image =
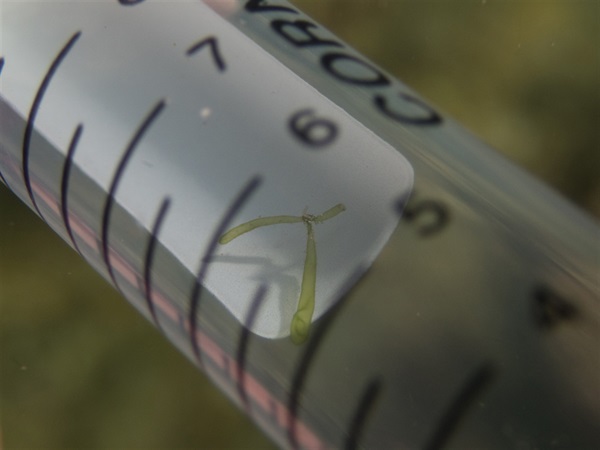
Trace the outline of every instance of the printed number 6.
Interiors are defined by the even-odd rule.
[[[337,136],[338,132],[338,127],[334,122],[328,119],[320,118],[316,118],[314,110],[307,108],[299,111],[292,115],[289,121],[289,126],[292,133],[303,143],[311,147],[321,147],[329,144],[333,142]]]

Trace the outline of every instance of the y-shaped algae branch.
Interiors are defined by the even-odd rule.
[[[305,261],[298,306],[291,323],[291,338],[294,343],[301,344],[307,339],[315,304],[317,258],[313,225],[324,222],[338,215],[346,209],[344,205],[340,203],[319,215],[305,213],[301,216],[295,216],[283,215],[258,218],[244,223],[235,227],[223,234],[219,240],[219,244],[226,244],[241,235],[260,227],[285,223],[304,223],[307,230],[307,240]]]

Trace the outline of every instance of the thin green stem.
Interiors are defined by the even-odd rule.
[[[219,240],[220,244],[224,245],[241,235],[260,227],[284,223],[298,223],[303,221],[303,218],[298,216],[292,216],[282,215],[280,216],[274,216],[259,218],[249,221],[233,228],[222,235]]]
[[[317,267],[316,252],[316,246],[312,224],[306,221],[307,233],[307,241],[303,275],[299,300],[296,313],[294,315],[291,324],[291,339],[296,344],[301,344],[307,339],[309,332],[310,325],[315,305],[316,281],[316,271]]]
[[[319,215],[314,217],[313,221],[316,223],[321,223],[326,221],[336,216],[342,212],[346,210],[346,208],[344,204],[340,203],[329,209],[323,213]]]

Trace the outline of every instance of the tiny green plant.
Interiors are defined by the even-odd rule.
[[[223,245],[242,235],[255,229],[261,227],[278,224],[305,223],[307,232],[306,252],[298,306],[291,322],[291,339],[296,344],[306,342],[315,305],[317,259],[314,232],[314,224],[320,224],[338,215],[346,209],[344,205],[340,203],[318,215],[304,213],[300,216],[281,215],[277,216],[262,217],[246,222],[231,229],[220,237],[219,243]]]

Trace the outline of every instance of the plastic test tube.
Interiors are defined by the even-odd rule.
[[[524,441],[535,447],[554,442],[585,448],[598,443],[598,390],[598,224],[499,157],[408,89],[284,1],[159,2],[147,1],[77,3],[4,3],[0,140],[1,180],[31,207],[238,404],[283,448],[440,448],[447,444],[462,448],[507,448]],[[301,218],[254,229],[225,245],[218,239],[233,226],[274,215]],[[306,336],[295,335],[291,325],[300,297],[311,303]],[[318,221],[319,214],[341,204],[335,215]]]

